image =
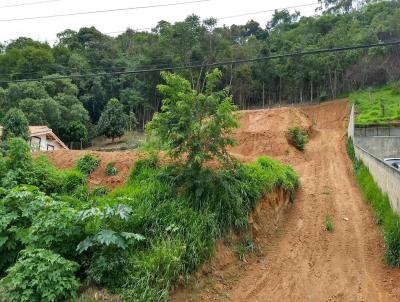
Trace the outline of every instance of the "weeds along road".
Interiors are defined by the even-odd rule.
[[[301,176],[302,185],[295,202],[288,210],[280,230],[272,242],[265,242],[266,249],[260,259],[247,264],[245,269],[240,265],[229,272],[228,276],[219,287],[218,293],[213,290],[206,290],[195,299],[184,298],[185,301],[266,301],[270,302],[307,301],[400,301],[400,270],[387,267],[383,261],[384,247],[382,235],[374,221],[372,212],[363,199],[352,172],[351,163],[346,154],[346,131],[349,109],[346,101],[336,101],[302,109],[313,121],[313,133],[304,155],[290,158],[284,155],[275,157],[292,164]],[[326,214],[333,218],[334,228],[332,233],[326,231],[324,225]]]

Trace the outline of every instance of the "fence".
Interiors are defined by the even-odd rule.
[[[357,137],[363,137],[382,136],[396,136],[400,137],[400,128],[398,127],[382,127],[378,126],[380,127],[356,127],[354,130],[354,135]]]

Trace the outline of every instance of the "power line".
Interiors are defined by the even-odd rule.
[[[59,2],[64,0],[47,0],[45,1],[41,1],[25,3],[15,4],[6,5],[0,6],[0,8],[9,8],[16,7],[27,6],[43,4],[48,3]]]
[[[51,15],[38,16],[6,19],[0,19],[0,22],[8,22],[28,20],[47,19],[51,18],[55,18],[71,16],[85,15],[94,14],[114,12],[134,10],[145,9],[164,7],[184,5],[191,4],[208,2],[213,0],[196,0],[194,1],[178,2],[172,3],[152,5],[135,7],[122,8],[102,10],[92,11],[81,12],[61,14]]]
[[[271,9],[267,10],[259,11],[252,12],[229,16],[217,18],[217,20],[220,20],[233,18],[245,16],[258,14],[270,12],[273,12],[277,10],[291,9],[296,8],[306,7],[311,6],[318,5],[318,3],[308,3],[310,4],[306,4],[293,6],[281,8]]]
[[[198,64],[174,67],[160,68],[144,69],[127,71],[113,72],[108,72],[89,74],[72,75],[55,77],[47,79],[40,78],[32,79],[26,79],[6,81],[1,81],[0,83],[14,83],[21,82],[44,81],[50,81],[54,80],[76,78],[97,77],[113,75],[118,75],[135,74],[166,71],[173,71],[198,68],[213,67],[228,65],[234,65],[246,63],[253,63],[255,62],[276,59],[291,57],[329,53],[342,52],[350,50],[365,49],[398,45],[400,45],[400,40],[389,42],[361,45],[357,45],[324,49],[317,49],[306,51],[280,54],[269,56],[246,59],[225,61],[203,64]]]
[[[291,9],[296,8],[318,5],[318,3],[308,3],[310,4],[305,4],[293,6],[277,8],[252,12],[236,15],[227,16],[219,17],[215,18],[218,20],[221,20],[233,18],[242,16],[246,16],[264,13],[269,12],[273,12],[277,10]],[[122,33],[126,32],[126,30],[122,30],[118,31],[106,32],[103,34],[108,35],[113,34]],[[147,28],[132,29],[135,31],[145,31],[153,29],[151,26]],[[46,42],[55,42],[58,40],[56,39],[49,39],[51,40],[46,40]]]

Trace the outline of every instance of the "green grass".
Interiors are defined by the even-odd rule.
[[[388,196],[382,192],[375,182],[367,167],[360,161],[355,158],[353,142],[350,138],[347,145],[349,156],[353,162],[354,172],[365,199],[371,206],[374,212],[376,223],[381,226],[384,236],[386,250],[385,255],[385,261],[389,264],[395,266],[400,266],[400,217],[392,210]]]
[[[333,232],[334,228],[334,225],[332,217],[330,215],[326,215],[325,220],[325,229],[329,232]]]
[[[137,161],[126,184],[109,193],[103,187],[91,190],[85,185],[87,175],[97,167],[97,159],[87,156],[80,160],[79,166],[85,173],[74,170],[59,171],[42,157],[31,162],[29,149],[25,166],[31,168],[17,170],[20,174],[8,172],[0,178],[0,182],[11,185],[0,189],[0,228],[8,245],[0,245],[0,274],[5,273],[6,268],[13,267],[20,251],[33,247],[56,253],[79,264],[79,271],[76,275],[85,286],[106,288],[112,293],[123,297],[123,301],[163,301],[167,299],[171,288],[178,282],[186,282],[191,274],[215,254],[215,241],[229,234],[241,235],[249,232],[249,215],[263,196],[281,187],[293,196],[299,185],[299,177],[292,168],[266,157],[262,157],[252,164],[233,163],[228,167],[217,169],[203,169],[195,170],[176,165],[162,166],[156,157]],[[237,253],[242,259],[256,248],[250,236],[244,238],[237,248]],[[14,187],[26,183],[38,186]],[[35,288],[42,288],[44,284],[35,284]],[[31,175],[35,181],[31,183]],[[21,166],[21,161],[16,162]]]
[[[382,88],[360,91],[352,93],[349,96],[350,101],[356,105],[357,112],[356,121],[355,120],[357,126],[363,126],[383,124],[395,121],[400,121],[400,93],[393,83],[392,85],[386,86]]]
[[[238,233],[246,231],[249,224],[248,215],[262,197],[277,187],[283,187],[286,191],[294,193],[299,185],[298,175],[289,167],[263,156],[255,163],[243,165],[239,164],[233,169],[212,170],[206,169],[195,172],[186,170],[182,167],[170,166],[160,166],[155,158],[136,163],[128,182],[125,186],[117,189],[102,199],[102,203],[111,204],[117,200],[132,207],[135,219],[130,222],[130,228],[146,237],[147,244],[117,257],[126,257],[125,270],[118,270],[118,284],[124,284],[119,290],[128,301],[156,301],[167,299],[169,290],[178,278],[184,280],[215,252],[215,241],[232,230]],[[252,241],[246,237],[236,250],[238,256],[242,258],[254,249]]]

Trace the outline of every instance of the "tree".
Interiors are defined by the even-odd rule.
[[[72,144],[72,142],[87,142],[88,140],[88,133],[87,129],[84,124],[80,123],[82,122],[72,121],[74,122],[69,123],[68,127],[66,131],[66,136],[69,142]]]
[[[318,0],[318,1],[320,5],[319,9],[322,10],[324,6],[325,8],[327,13],[341,13],[339,12],[347,13],[351,11],[353,7],[353,5],[364,1],[354,0]]]
[[[220,70],[216,69],[206,75],[206,88],[205,93],[199,93],[191,88],[190,82],[175,74],[169,73],[161,73],[166,83],[158,86],[158,90],[165,96],[162,102],[161,112],[155,114],[153,119],[147,126],[150,136],[158,140],[172,158],[186,161],[185,165],[196,170],[201,169],[204,163],[215,158],[222,162],[227,162],[229,158],[226,148],[234,145],[235,141],[230,136],[233,129],[239,127],[234,112],[236,108],[233,104],[232,97],[228,89],[216,90],[222,75]]]
[[[14,108],[9,110],[3,120],[3,127],[2,140],[5,141],[13,137],[20,137],[26,140],[30,139],[29,138],[29,125],[28,121],[23,112],[19,109]]]
[[[124,130],[126,129],[127,121],[127,117],[124,111],[123,106],[117,98],[112,98],[107,104],[105,108],[101,115],[97,126],[99,135],[104,135],[108,138],[112,138],[113,143],[115,138],[120,137],[124,134]]]

